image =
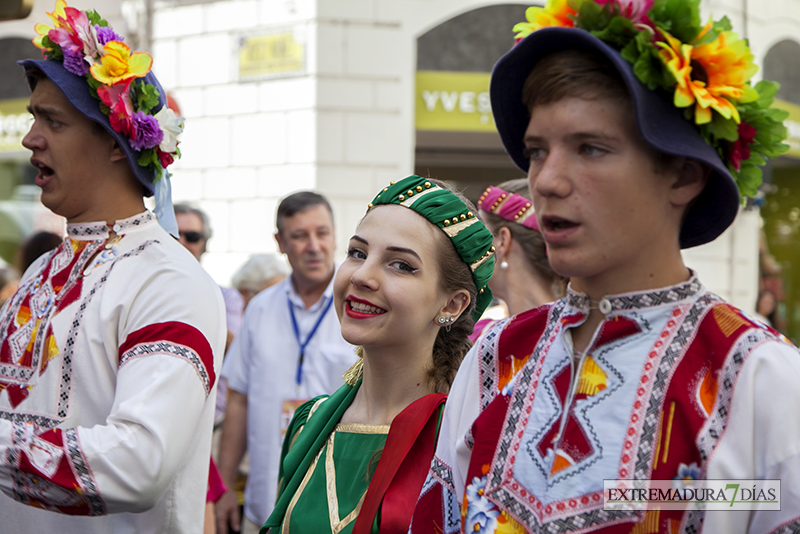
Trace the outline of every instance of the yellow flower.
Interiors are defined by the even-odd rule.
[[[547,27],[559,26],[562,27],[574,27],[574,22],[569,15],[575,15],[576,11],[569,5],[569,0],[547,0],[545,7],[529,7],[526,11],[526,16],[527,22],[522,22],[515,25],[512,31],[517,32],[516,39],[519,40],[540,29]]]
[[[137,77],[144,77],[149,71],[152,64],[152,58],[149,54],[137,52],[132,53],[127,45],[119,41],[110,41],[104,46],[103,53],[100,63],[95,63],[91,68],[91,75],[102,84],[111,85]]]
[[[67,5],[65,0],[57,0],[54,11],[47,14],[54,24],[54,28],[51,28],[44,23],[37,23],[34,28],[34,29],[39,36],[32,40],[34,45],[41,49],[45,49],[42,43],[43,38],[48,35],[49,31],[52,29],[60,27],[66,27],[66,14],[65,9]]]
[[[732,101],[736,101],[744,103],[751,102],[758,98],[758,93],[749,84],[749,80],[758,68],[753,62],[754,58],[747,45],[746,41],[739,39],[736,33],[728,31],[720,33],[713,41],[697,45],[682,43],[665,31],[661,30],[666,42],[656,43],[662,48],[659,52],[660,57],[677,81],[674,98],[675,107],[686,107],[695,104],[695,123],[700,124],[711,122],[713,109],[726,119],[733,119],[736,123],[740,122],[739,113]],[[707,33],[711,26],[706,26],[698,39]]]

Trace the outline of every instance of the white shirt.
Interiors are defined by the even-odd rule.
[[[724,356],[725,364],[719,374],[713,408],[704,416],[702,428],[693,439],[678,421],[674,434],[676,440],[696,440],[697,449],[707,450],[708,460],[700,465],[702,479],[781,479],[781,511],[711,511],[683,519],[694,523],[697,533],[764,534],[795,531],[800,525],[800,396],[800,356],[797,349],[732,307],[720,311],[712,306],[724,302],[704,289],[695,278],[685,283],[653,291],[608,297],[615,307],[607,319],[632,317],[647,325],[645,331],[609,343],[606,352],[596,351],[604,364],[614,368],[618,377],[608,376],[607,399],[621,398],[626,382],[640,388],[639,373],[649,368],[625,355],[647,357],[651,350],[675,350],[674,364],[661,363],[671,378],[685,354],[699,354],[691,351],[697,339]],[[546,400],[519,411],[530,414],[530,419],[518,418],[518,426],[512,426],[510,414],[503,424],[502,437],[520,430],[521,451],[513,461],[513,473],[532,498],[569,501],[602,488],[603,479],[630,478],[617,475],[626,457],[613,451],[614,439],[624,439],[630,419],[617,417],[613,405],[630,405],[592,396],[595,411],[592,439],[606,439],[588,459],[563,472],[569,476],[555,478],[548,467],[541,476],[527,465],[536,460],[536,444],[527,434],[543,434],[542,415],[549,406],[557,406],[554,396],[545,396],[555,375],[547,366],[563,366],[574,353],[563,318],[576,313],[572,301],[588,304],[588,298],[569,291],[566,298],[555,305],[557,316],[547,316],[545,334],[533,328],[529,346],[531,357],[513,375],[501,391],[497,392],[498,361],[505,328],[515,322],[531,321],[534,311],[498,323],[472,348],[463,361],[449,393],[434,460],[417,509],[429,505],[432,493],[440,492],[446,534],[460,532],[463,498],[470,493],[468,475],[474,450],[473,423],[497,395]],[[720,331],[738,332],[727,352],[708,343],[712,337],[699,337],[701,324],[721,324]],[[592,513],[592,509],[564,512],[562,517],[531,520],[537,527],[533,532],[563,532],[561,520]],[[646,434],[658,436],[654,443],[669,443],[662,429],[670,418],[666,417],[653,430],[627,433],[643,443]],[[667,381],[666,389],[694,391],[700,387],[702,375],[689,383]],[[517,450],[515,444],[503,450],[501,439],[495,445],[495,459],[504,450]],[[609,526],[614,518],[610,514],[594,526]],[[537,388],[524,381],[533,376],[549,377],[536,381]],[[539,361],[543,362],[540,375],[530,371]],[[505,512],[511,507],[509,499],[497,506]],[[650,475],[652,463],[637,468]],[[491,488],[484,494],[500,501]],[[481,532],[500,532],[496,525]],[[486,477],[493,476],[493,462]],[[658,339],[645,332],[661,334]],[[662,450],[662,464],[668,454]],[[552,497],[563,486],[562,494]],[[669,340],[659,345],[656,339]]]
[[[202,531],[216,379],[225,342],[224,311],[219,289],[196,260],[161,228],[149,211],[113,225],[118,238],[107,242],[108,233],[104,223],[68,226],[69,237],[54,251],[43,256],[28,270],[20,288],[0,312],[0,483],[0,515],[3,532],[124,533],[196,533]]]
[[[287,399],[302,398],[308,399],[318,395],[332,393],[343,384],[342,374],[356,361],[353,347],[342,339],[339,321],[332,306],[327,311],[315,334],[308,343],[304,357],[299,395],[295,391],[300,346],[294,334],[289,308],[290,301],[295,315],[301,340],[304,342],[333,295],[333,279],[329,284],[320,300],[307,309],[295,289],[291,276],[255,296],[247,307],[240,331],[228,351],[222,373],[230,389],[246,394],[248,403],[247,434],[250,468],[245,494],[245,515],[258,526],[264,523],[272,511],[276,498],[282,441],[281,420],[283,401]]]

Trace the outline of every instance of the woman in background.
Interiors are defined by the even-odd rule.
[[[510,317],[560,298],[564,295],[567,279],[555,273],[550,266],[544,240],[541,234],[531,202],[527,179],[523,178],[508,181],[486,189],[478,201],[480,216],[494,237],[497,265],[490,281],[490,286],[494,295],[505,303]],[[470,337],[473,342],[495,321],[491,319],[482,319],[477,322],[473,333]]]

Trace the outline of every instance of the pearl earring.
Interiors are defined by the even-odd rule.
[[[501,260],[499,267],[502,269],[507,269],[509,265],[507,261],[503,260],[502,262]]]

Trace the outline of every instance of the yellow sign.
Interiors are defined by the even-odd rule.
[[[415,120],[416,129],[425,130],[479,132],[496,132],[491,109],[489,90],[490,73],[431,71],[418,71],[416,75]]]
[[[774,106],[789,112],[789,116],[784,123],[788,131],[788,137],[784,142],[790,147],[786,155],[800,159],[800,106],[780,99],[774,99]]]
[[[300,74],[305,72],[305,51],[304,44],[296,39],[296,33],[291,31],[284,32],[242,37],[238,54],[239,62],[239,78],[244,80]]]
[[[21,144],[22,139],[29,130],[32,122],[32,116],[26,110],[29,100],[28,98],[20,98],[18,99],[0,100],[0,152],[22,151],[24,148]]]

